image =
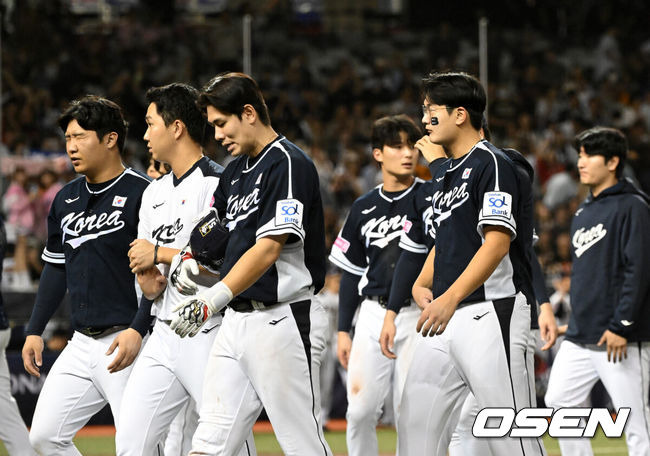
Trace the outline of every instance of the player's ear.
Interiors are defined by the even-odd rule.
[[[606,165],[608,169],[609,172],[616,172],[616,170],[618,166],[620,161],[620,157],[616,156],[612,156],[609,160],[606,161]]]
[[[382,149],[377,148],[373,148],[372,152],[374,160],[375,159],[379,164],[383,163],[383,153]]]
[[[456,107],[455,110],[454,116],[456,125],[462,125],[465,121],[469,122],[470,121],[468,112],[462,107]]]
[[[178,140],[185,129],[186,127],[185,125],[182,121],[177,119],[178,120],[175,120],[172,127],[173,129],[174,139]]]
[[[117,144],[118,134],[115,132],[110,132],[106,134],[104,138],[106,142],[106,146],[109,148],[115,147]]]
[[[257,113],[254,107],[250,104],[245,104],[242,111],[242,116],[241,114],[242,119],[251,124],[257,119]]]

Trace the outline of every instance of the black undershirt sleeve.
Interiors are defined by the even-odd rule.
[[[56,265],[46,262],[40,278],[39,285],[32,314],[25,330],[25,335],[36,335],[40,336],[44,330],[46,325],[61,303],[66,293],[66,271],[64,265]]]
[[[362,277],[343,270],[341,276],[339,294],[339,306],[338,327],[338,331],[342,331],[349,332],[352,326],[352,321],[357,308],[362,298],[358,294],[358,284],[361,278]]]
[[[533,290],[537,303],[540,305],[544,303],[551,302],[546,288],[545,279],[539,260],[532,245],[530,249],[530,254],[532,273]]]
[[[437,171],[440,167],[447,159],[445,158],[438,158],[430,162],[428,166],[432,177],[435,176],[435,175]]]
[[[144,338],[150,328],[153,317],[150,313],[153,300],[148,299],[143,295],[140,300],[139,308],[132,322],[131,323],[130,328],[135,329]]]
[[[399,310],[404,306],[406,301],[411,299],[412,289],[413,285],[419,274],[425,262],[427,255],[425,254],[402,250],[396,265],[393,277],[387,309],[399,313]]]

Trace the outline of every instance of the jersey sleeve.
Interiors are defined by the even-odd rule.
[[[620,239],[622,255],[622,280],[618,302],[608,328],[612,332],[626,337],[638,327],[639,319],[643,314],[640,309],[650,304],[647,299],[650,282],[650,257],[648,253],[650,249],[650,232],[647,227],[650,223],[650,212],[645,202],[639,202],[632,204],[626,210],[618,235]]]
[[[220,180],[219,176],[209,176],[205,178],[208,180],[208,181],[202,190],[202,195],[201,195],[203,202],[202,207],[205,208],[212,207],[215,201],[215,197],[214,195],[218,187]]]
[[[212,203],[212,207],[216,208],[220,219],[222,219],[226,216],[227,202],[225,185],[226,187],[228,180],[225,176],[225,171],[220,177],[217,185],[211,199]]]
[[[353,205],[347,218],[332,247],[329,259],[333,264],[348,272],[362,277],[368,267],[364,245],[359,236],[357,211],[355,211],[355,205]]]
[[[305,236],[304,219],[305,212],[309,212],[314,188],[318,191],[318,180],[315,184],[309,180],[314,177],[310,170],[299,160],[293,160],[287,152],[286,157],[280,160],[265,173],[260,196],[260,212],[258,216],[258,227],[256,233],[256,240],[269,236],[286,234],[294,235],[304,242]]]
[[[45,248],[42,254],[42,259],[49,263],[61,265],[65,265],[65,259],[63,241],[63,234],[61,228],[61,221],[57,209],[61,202],[61,198],[57,195],[50,209],[47,219],[47,225],[48,235]]]
[[[137,235],[138,239],[143,239],[152,240],[152,234],[150,220],[152,215],[150,212],[152,205],[151,200],[151,196],[157,182],[152,182],[144,191],[141,196],[139,213],[138,216],[138,231]]]
[[[517,179],[513,166],[504,159],[498,159],[494,153],[490,152],[493,161],[485,167],[480,175],[474,188],[474,193],[479,209],[477,230],[480,236],[484,238],[484,226],[501,226],[509,230],[511,234],[511,239],[515,238],[517,234],[516,218],[518,215],[516,210],[518,203]]]

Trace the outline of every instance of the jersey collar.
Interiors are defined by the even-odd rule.
[[[404,190],[396,196],[392,198],[388,197],[383,191],[383,183],[377,186],[378,192],[380,196],[384,199],[389,202],[397,201],[404,197],[413,190],[417,182],[423,182],[422,180],[416,177],[410,187]],[[395,191],[390,193],[396,193]]]
[[[118,176],[108,181],[102,183],[96,184],[89,184],[85,178],[84,180],[87,191],[91,194],[100,194],[104,192],[110,188],[118,182],[125,175],[128,168],[125,168]]]
[[[268,152],[276,143],[285,138],[281,135],[277,135],[275,139],[268,143],[256,157],[252,158],[249,156],[246,158],[245,167],[242,171],[242,173],[247,173],[251,171],[256,167],[258,163],[260,163]]]
[[[173,182],[173,186],[176,187],[186,178],[192,174],[196,168],[198,168],[204,159],[208,159],[204,156],[203,156],[198,160],[197,160],[187,172],[179,178],[176,177],[172,171],[171,175],[172,173]]]

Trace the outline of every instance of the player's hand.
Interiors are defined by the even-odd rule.
[[[540,330],[540,337],[546,343],[540,350],[545,351],[551,348],[556,342],[558,335],[558,327],[550,303],[542,303],[540,307],[540,313],[538,318],[538,322]]]
[[[393,351],[396,331],[395,319],[397,315],[393,310],[387,310],[384,320],[379,340],[381,349],[383,355],[390,359],[396,359],[396,356]]]
[[[222,281],[212,287],[191,298],[186,299],[173,309],[173,315],[170,327],[173,330],[181,337],[189,336],[192,337],[196,335],[207,320],[226,306],[233,298],[232,291]]]
[[[568,329],[568,324],[566,324],[558,326],[558,336],[564,336],[566,333]]]
[[[422,337],[438,335],[442,334],[446,328],[456,309],[458,303],[446,294],[442,294],[441,296],[428,303],[423,310],[421,315],[417,323],[416,330],[422,333]]]
[[[200,274],[198,263],[194,260],[188,247],[186,247],[173,257],[170,269],[171,273],[170,278],[172,284],[181,294],[189,296],[196,294],[198,291],[198,287],[191,277],[196,277]]]
[[[422,287],[415,284],[412,288],[412,296],[419,308],[423,310],[429,303],[433,301],[433,297],[431,289],[427,287]]]
[[[141,272],[154,266],[154,253],[155,245],[144,239],[136,239],[129,244],[131,248],[129,249],[128,254],[130,261],[129,267],[134,274]]]
[[[617,360],[622,362],[624,358],[627,358],[627,339],[606,329],[597,345],[600,346],[604,343],[606,343],[607,349],[607,360],[616,364]]]
[[[428,135],[421,137],[416,143],[414,147],[420,151],[425,160],[429,163],[439,158],[447,158],[443,147],[437,144],[433,143]]]
[[[42,353],[44,349],[44,343],[42,337],[37,335],[27,335],[22,351],[22,356],[25,370],[31,375],[36,377],[40,377],[40,367],[42,367]]]
[[[148,299],[154,300],[163,293],[167,285],[167,279],[162,274],[157,267],[152,267],[136,274],[137,281],[145,297]]]
[[[347,370],[348,366],[349,358],[351,350],[352,341],[348,332],[342,331],[338,331],[337,348],[337,356],[339,361],[343,368]]]
[[[188,335],[192,337],[197,334],[202,326],[213,314],[206,299],[198,297],[190,298],[185,300],[173,309],[174,316],[169,327],[182,338]]]
[[[114,359],[107,367],[110,373],[115,373],[131,365],[136,358],[140,350],[142,342],[142,337],[139,332],[132,328],[127,328],[119,333],[115,338],[106,353],[107,356],[111,355],[117,347],[118,348],[118,352]]]

